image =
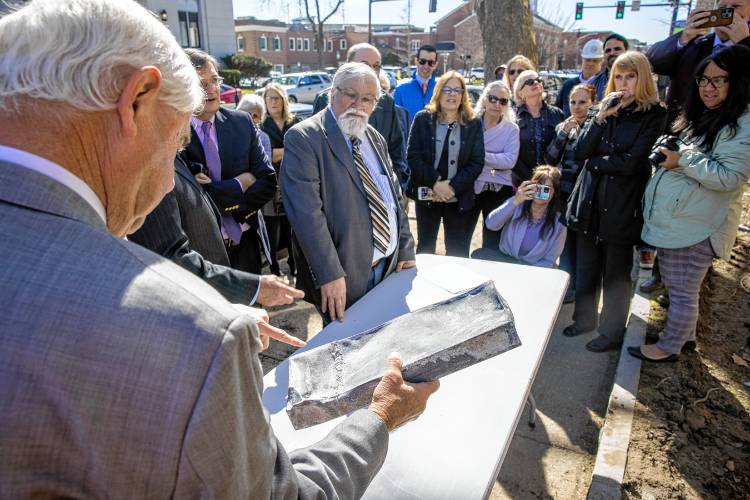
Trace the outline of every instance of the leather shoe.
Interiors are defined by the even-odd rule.
[[[622,347],[622,342],[616,342],[600,334],[598,337],[592,340],[586,344],[586,349],[592,352],[600,353],[603,352],[618,350]]]
[[[654,344],[658,342],[660,338],[658,334],[654,333],[647,333],[645,337],[645,344]],[[695,351],[696,347],[696,341],[686,341],[682,348],[682,352],[691,351]]]
[[[574,324],[568,326],[563,329],[563,335],[567,337],[574,337],[587,333],[594,330],[581,330],[577,328]]]
[[[633,356],[642,360],[656,363],[671,362],[676,362],[680,357],[676,354],[671,354],[665,358],[659,359],[650,358],[645,355],[641,350],[640,346],[629,346],[627,349],[628,353]]]
[[[657,277],[652,277],[645,280],[639,285],[639,289],[641,292],[649,294],[653,292],[663,288],[664,286],[661,280]]]

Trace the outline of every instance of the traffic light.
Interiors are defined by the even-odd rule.
[[[576,2],[575,20],[581,20],[583,16],[583,10],[584,6],[583,2]]]
[[[624,14],[626,2],[622,0],[621,1],[617,1],[616,14],[616,19],[622,19],[624,18]]]

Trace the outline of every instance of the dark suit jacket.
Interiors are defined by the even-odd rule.
[[[250,218],[266,203],[273,198],[276,188],[275,172],[262,147],[258,133],[249,114],[241,111],[236,111],[220,108],[215,117],[215,124],[222,171],[222,180],[205,186],[205,190],[223,213],[232,213],[238,222],[250,222]],[[182,155],[187,162],[206,164],[205,155],[202,145],[196,133],[192,130],[190,143]],[[243,193],[239,184],[233,177],[248,171],[256,177],[256,182]]]
[[[398,177],[401,188],[405,189],[409,174],[409,168],[406,162],[404,135],[393,98],[387,92],[382,92],[377,104],[369,118],[369,123],[385,138],[393,168]],[[329,100],[329,90],[318,93],[315,100],[313,113],[317,113],[328,106]]]
[[[435,167],[435,148],[437,121],[437,115],[426,110],[422,110],[416,114],[410,132],[407,157],[412,170],[407,190],[407,196],[417,201],[417,187],[432,187],[439,178],[439,174]],[[456,174],[449,182],[455,192],[458,200],[459,210],[463,211],[473,209],[475,200],[474,189],[474,182],[481,173],[485,160],[484,139],[481,120],[474,119],[461,126],[461,141]]]
[[[670,126],[681,110],[681,105],[687,98],[690,86],[695,84],[693,80],[695,69],[703,59],[711,55],[713,48],[715,35],[711,34],[694,39],[682,48],[678,48],[677,44],[680,34],[677,33],[651,46],[647,54],[655,73],[670,77],[670,83],[666,99],[668,110],[667,121]],[[750,48],[750,37],[744,39],[739,43]]]
[[[347,290],[346,303],[347,308],[365,294],[374,249],[369,207],[362,182],[345,139],[330,111],[327,108],[289,130],[285,137],[285,154],[281,171],[282,194],[287,215],[293,230],[293,248],[298,271],[297,286],[306,292],[305,299],[320,307],[319,287],[341,277],[346,277]],[[402,205],[401,191],[391,165],[385,140],[373,127],[368,126],[367,135],[389,177],[394,200],[397,206],[398,244],[396,250],[387,260],[384,277],[394,271],[398,261],[415,259],[414,243]]]
[[[196,181],[179,155],[175,160],[175,187],[148,216],[139,230],[127,238],[173,261],[204,280],[217,290],[228,300],[235,303],[247,303],[255,297],[260,283],[260,276],[231,268],[221,232],[219,210]]]

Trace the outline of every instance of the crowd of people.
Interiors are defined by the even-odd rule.
[[[684,31],[653,46],[647,54],[630,51],[626,37],[616,34],[584,44],[580,75],[566,83],[552,106],[533,62],[520,53],[498,68],[473,106],[463,76],[454,70],[436,76],[438,51],[427,44],[418,49],[413,79],[389,91],[381,82],[381,53],[369,43],[352,45],[330,88],[317,96],[314,116],[301,121],[291,113],[285,88],[270,83],[261,95],[245,95],[235,111],[220,106],[219,62],[199,49],[181,49],[165,26],[132,0],[35,0],[0,20],[0,193],[0,248],[7,258],[0,297],[9,308],[0,320],[3,349],[0,355],[0,426],[8,432],[0,445],[0,483],[9,496],[117,496],[240,496],[249,490],[262,497],[360,497],[384,460],[390,431],[419,415],[439,383],[404,383],[398,356],[383,360],[385,374],[366,409],[353,413],[316,446],[287,452],[275,438],[261,402],[262,376],[257,356],[274,339],[299,347],[305,343],[270,325],[266,311],[232,304],[271,306],[309,300],[325,321],[343,321],[348,308],[392,273],[416,267],[416,253],[435,253],[441,226],[447,255],[561,269],[571,276],[565,302],[574,302],[573,322],[562,331],[566,337],[598,333],[585,347],[594,353],[621,349],[633,294],[632,269],[638,249],[656,249],[655,281],[662,280],[671,301],[665,330],[642,346],[628,346],[629,354],[651,362],[675,361],[694,342],[701,282],[714,258],[728,258],[735,239],[742,197],[750,174],[750,0],[732,0],[734,22],[707,33],[704,13],[691,13]],[[660,100],[654,74],[671,77],[666,103]],[[280,276],[283,247],[295,286]],[[481,218],[481,246],[471,251],[472,237]],[[409,227],[410,204],[416,216],[417,240]]]

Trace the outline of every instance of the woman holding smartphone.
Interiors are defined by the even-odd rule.
[[[592,108],[574,146],[574,156],[577,161],[587,161],[577,181],[567,207],[566,220],[568,228],[577,232],[577,263],[574,322],[563,330],[563,334],[571,337],[597,330],[599,335],[585,346],[594,353],[620,349],[626,327],[632,292],[631,274],[634,246],[639,244],[643,222],[641,200],[651,172],[648,156],[656,140],[665,128],[666,110],[660,105],[649,62],[644,54],[628,51],[620,55],[612,65],[604,99],[600,105]],[[603,292],[602,314],[597,313],[600,288]]]
[[[553,166],[541,166],[536,168],[530,181],[524,181],[513,196],[489,214],[485,222],[486,227],[493,231],[501,231],[499,247],[478,249],[472,253],[472,258],[525,264],[542,267],[553,267],[562,251],[567,231],[560,221],[560,170]]]
[[[471,216],[475,204],[474,183],[482,170],[485,158],[482,124],[475,117],[463,77],[455,71],[449,71],[438,79],[431,101],[425,109],[416,114],[410,130],[407,153],[407,159],[411,170],[406,195],[415,200],[418,236],[418,253],[435,253],[437,236],[442,221],[444,227],[446,255],[468,257],[473,227],[469,227],[471,222],[477,220]]]

